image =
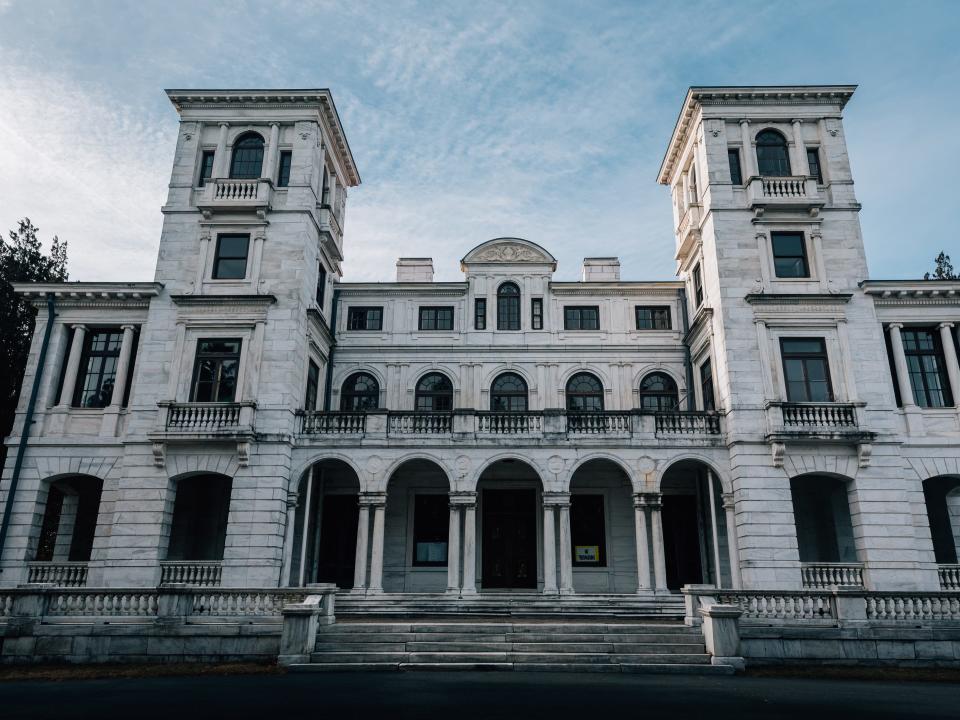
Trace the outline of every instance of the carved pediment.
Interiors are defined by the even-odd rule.
[[[551,265],[555,270],[556,260],[552,255],[538,245],[529,241],[518,238],[497,238],[481,244],[469,252],[462,260],[462,264],[479,263],[530,263]]]

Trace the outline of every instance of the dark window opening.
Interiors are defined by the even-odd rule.
[[[565,330],[599,330],[599,308],[596,306],[584,306],[580,307],[568,306],[564,308],[564,324]]]
[[[421,378],[416,387],[415,394],[415,406],[417,411],[424,412],[448,412],[452,411],[453,389],[452,384],[447,376],[440,373],[430,373]]]
[[[454,307],[421,307],[419,310],[419,330],[453,330],[454,318]]]
[[[806,152],[810,176],[815,177],[818,184],[823,184],[822,168],[820,161],[818,148],[807,148]]]
[[[241,349],[241,339],[200,339],[197,344],[196,358],[191,398],[191,402],[233,402],[236,395]]]
[[[308,411],[314,411],[316,408],[319,386],[319,367],[312,360],[308,360],[308,365],[307,382],[304,408]]]
[[[791,172],[787,142],[783,135],[773,130],[766,130],[759,133],[756,138],[756,150],[758,166],[758,171],[761,176],[775,177],[790,176]]]
[[[531,301],[531,325],[533,330],[543,330],[543,298],[533,298]]]
[[[604,496],[599,494],[577,494],[570,495],[570,522],[573,565],[583,567],[606,567]]]
[[[638,306],[635,308],[636,326],[637,330],[671,330],[671,312],[669,306],[649,307]]]
[[[350,307],[348,313],[348,328],[351,330],[358,330],[377,331],[382,330],[383,311],[382,307]]]
[[[781,351],[788,402],[833,402],[833,396],[825,341],[821,338],[781,338]]]
[[[88,332],[84,339],[80,365],[80,373],[72,401],[73,407],[102,408],[107,407],[111,403],[116,377],[116,371],[122,345],[123,332],[117,329],[96,329]]]
[[[604,396],[602,384],[598,378],[589,373],[578,373],[571,377],[567,383],[566,390],[567,410],[573,412],[599,412],[604,410]]]
[[[953,404],[946,369],[946,365],[939,334],[935,328],[903,328],[901,333],[911,385],[916,404],[921,407],[946,407]]]
[[[262,165],[264,153],[264,139],[256,133],[247,133],[239,138],[234,144],[230,170],[230,179],[257,179],[261,177]]]
[[[703,304],[704,298],[704,292],[701,268],[698,263],[694,268],[692,273],[693,277],[695,308],[699,308]]]
[[[771,232],[771,238],[775,275],[779,278],[806,278],[810,276],[804,234],[800,232]]]
[[[327,279],[327,273],[323,264],[322,261],[318,264],[318,274],[316,288],[316,302],[322,311],[325,295],[325,290]]]
[[[528,408],[528,390],[527,385],[523,378],[514,373],[504,373],[495,379],[491,388],[491,412],[525,412]]]
[[[215,155],[215,151],[203,151],[201,157],[199,178],[197,183],[198,187],[204,187],[206,183],[212,176],[213,167]]]
[[[518,286],[512,283],[504,283],[497,290],[497,330],[520,330],[520,292]]]
[[[380,389],[377,380],[371,375],[367,373],[355,373],[347,378],[343,385],[341,390],[340,407],[341,411],[366,411],[378,408],[380,401]]]
[[[716,403],[714,385],[711,360],[707,359],[700,365],[700,381],[703,411],[716,411]]]
[[[232,484],[231,478],[217,475],[204,475],[178,480],[176,488],[176,494],[167,555],[167,560],[219,561],[223,559]]]
[[[485,298],[475,298],[475,329],[480,330],[485,330],[486,328],[487,316],[487,303]]]
[[[414,546],[413,565],[422,567],[443,566],[447,565],[447,554],[449,527],[448,496],[443,494],[416,494],[414,500],[414,523],[413,538]]]
[[[677,383],[668,375],[660,372],[654,372],[644,377],[640,384],[639,391],[640,409],[651,411],[672,411],[677,410],[679,403]]]
[[[212,279],[244,279],[246,275],[249,243],[249,235],[243,234],[223,234],[218,235],[212,274]]]
[[[737,185],[742,185],[743,183],[740,155],[739,150],[734,148],[728,148],[728,159],[730,171],[730,179],[732,184]]]
[[[279,155],[278,174],[277,187],[287,187],[289,184],[290,175],[292,163],[292,151],[281,151]]]
[[[85,562],[90,560],[95,536],[102,489],[102,480],[86,475],[50,482],[41,525],[40,535],[35,560],[40,561],[56,561]]]
[[[839,563],[849,563],[858,561],[855,549],[847,488],[842,481],[830,477],[809,475],[791,479],[791,490],[800,562]]]

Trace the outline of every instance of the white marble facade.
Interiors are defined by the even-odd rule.
[[[181,119],[154,283],[77,283],[17,286],[39,309],[36,333],[0,491],[0,506],[10,508],[0,566],[0,585],[34,582],[116,587],[176,582],[267,587],[331,580],[363,592],[446,592],[466,595],[498,588],[557,593],[656,593],[691,583],[782,589],[850,584],[885,590],[959,588],[957,547],[960,542],[960,374],[956,344],[960,282],[869,281],[841,115],[854,87],[690,88],[657,179],[673,193],[679,279],[667,282],[622,281],[616,258],[586,258],[581,282],[554,282],[556,262],[546,248],[518,237],[464,244],[463,281],[434,283],[430,258],[401,258],[395,283],[341,283],[347,189],[361,182],[329,91],[169,91]],[[10,490],[35,376],[41,374],[13,498]],[[44,353],[49,297],[56,313]]]

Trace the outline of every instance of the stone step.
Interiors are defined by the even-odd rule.
[[[647,663],[643,664],[612,664],[606,665],[571,663],[539,663],[535,662],[523,663],[389,663],[365,662],[347,663],[338,662],[322,664],[315,663],[293,664],[288,669],[292,672],[345,672],[368,671],[475,671],[488,670],[538,672],[609,672],[665,674],[718,675],[731,675],[735,672],[732,666],[725,665],[672,663],[668,664]]]
[[[673,653],[688,654],[705,653],[704,643],[594,643],[584,642],[564,643],[542,642],[492,642],[485,639],[481,641],[436,642],[432,641],[387,642],[372,642],[347,640],[335,642],[318,642],[315,648],[316,653],[329,652],[510,652],[585,653],[658,654],[669,654]]]
[[[335,624],[323,627],[318,633],[324,634],[353,633],[426,633],[491,634],[503,633],[518,634],[526,633],[541,634],[561,633],[568,634],[683,634],[697,633],[696,629],[687,627],[679,623],[652,624],[648,623],[590,623],[570,622],[560,623],[552,622],[532,623],[526,622],[504,623],[475,622],[417,623],[363,622],[343,621],[339,619]]]
[[[573,652],[565,653],[533,652],[349,652],[336,651],[311,654],[311,662],[320,664],[341,663],[434,663],[438,664],[455,663],[564,663],[587,664],[627,664],[632,665],[655,664],[710,664],[710,657],[704,654],[681,654],[677,653],[663,654],[624,654]]]

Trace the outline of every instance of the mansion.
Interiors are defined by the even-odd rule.
[[[288,588],[334,582],[347,601],[429,594],[462,602],[500,592],[531,599],[626,595],[675,608],[681,586],[707,584],[727,589],[960,591],[960,448],[959,281],[870,280],[842,117],[853,86],[692,87],[685,97],[657,179],[672,196],[678,278],[656,282],[622,279],[617,257],[585,257],[579,281],[557,281],[549,244],[508,237],[474,243],[463,239],[462,280],[436,283],[431,258],[399,258],[394,282],[342,282],[348,192],[361,178],[328,90],[169,90],[180,120],[154,282],[18,284],[15,289],[38,309],[36,329],[0,488],[0,585],[111,588],[201,587]]]

